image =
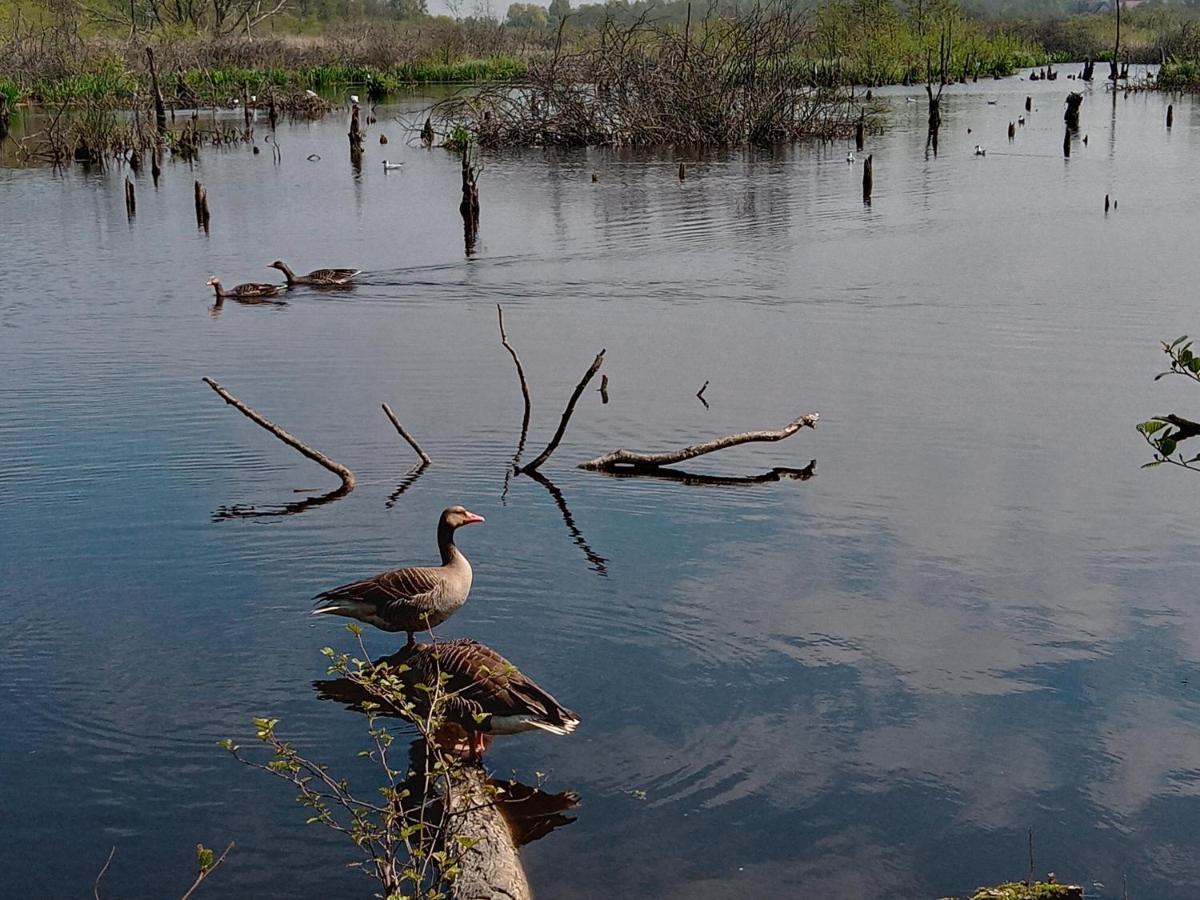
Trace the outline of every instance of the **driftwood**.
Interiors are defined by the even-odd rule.
[[[461,836],[472,843],[459,857],[460,872],[451,884],[450,895],[455,900],[530,900],[532,894],[511,829],[495,797],[495,790],[483,769],[478,767],[465,767],[456,779],[445,807],[453,814],[450,820],[451,839]]]
[[[602,349],[597,355],[589,368],[573,392],[563,413],[558,427],[550,442],[540,455],[530,463],[518,469],[521,473],[528,474],[539,468],[552,454],[557,448],[563,436],[578,399],[587,385],[602,365],[606,350]]]
[[[407,431],[401,424],[388,404],[386,402],[381,405],[383,410],[401,437],[408,443],[421,459],[423,466],[429,465],[432,461],[428,455],[411,435]]]
[[[251,408],[230,394],[220,385],[209,377],[205,376],[202,380],[211,388],[227,403],[282,441],[295,449],[302,454],[338,476],[342,481],[342,494],[347,493],[354,488],[356,480],[351,470],[301,442],[287,431],[271,422]]]
[[[726,448],[749,442],[776,442],[791,436],[804,427],[814,428],[819,418],[819,413],[810,413],[799,417],[780,430],[746,432],[729,435],[686,447],[679,450],[656,453],[646,453],[620,449],[580,464],[578,468],[602,471],[639,471],[654,470]]]

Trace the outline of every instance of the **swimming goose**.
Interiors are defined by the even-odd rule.
[[[430,629],[446,620],[466,602],[472,583],[472,569],[467,559],[454,543],[454,533],[459,527],[485,521],[483,517],[470,512],[460,505],[443,510],[439,519],[437,534],[442,565],[396,569],[326,591],[316,597],[313,614],[331,614],[353,618],[389,632],[407,632],[406,649],[415,645],[414,632]]]
[[[573,732],[580,722],[579,716],[563,706],[550,694],[521,672],[509,661],[486,645],[470,639],[457,639],[452,641],[416,644],[390,658],[389,663],[408,668],[398,675],[407,687],[443,688],[443,703],[438,710],[448,720],[462,727],[470,736],[470,756],[477,761],[484,750],[484,734],[514,734],[537,729],[562,736]],[[431,690],[416,689],[404,695],[416,705],[418,714],[427,715]]]
[[[210,276],[206,283],[214,288],[218,301],[227,298],[251,298],[276,296],[282,289],[284,285],[263,283],[246,283],[240,284],[228,290],[223,289],[218,279],[214,276]]]
[[[299,276],[295,275],[287,264],[280,260],[276,260],[268,266],[282,271],[286,279],[288,287],[296,285],[331,286],[339,286],[348,284],[361,270],[355,270],[347,268],[325,268],[312,271],[305,275]]]

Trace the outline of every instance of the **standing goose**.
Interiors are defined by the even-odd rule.
[[[562,705],[501,655],[485,645],[468,638],[431,644],[417,644],[393,656],[390,660],[408,667],[400,676],[408,687],[442,688],[444,705],[438,710],[446,719],[462,727],[470,736],[470,753],[478,761],[484,748],[483,734],[514,734],[538,729],[561,736],[573,732],[580,722],[579,716]],[[420,708],[424,702],[426,715],[432,690],[418,688],[405,696]]]
[[[355,270],[347,268],[329,268],[314,270],[303,276],[296,276],[288,266],[282,260],[276,260],[268,266],[277,269],[283,272],[289,288],[298,284],[318,286],[339,286],[348,284],[361,270]]]
[[[283,285],[263,283],[246,283],[240,284],[228,290],[223,289],[219,280],[214,276],[210,276],[207,281],[208,285],[214,288],[218,302],[227,298],[237,299],[276,296],[282,289]]]
[[[442,566],[412,567],[388,571],[367,579],[338,587],[322,593],[315,598],[316,606],[312,614],[331,614],[353,618],[390,632],[405,631],[407,635],[406,649],[415,646],[414,632],[430,629],[446,620],[467,601],[472,582],[472,569],[467,559],[455,545],[453,537],[457,528],[486,520],[461,506],[452,506],[441,512],[437,533]]]

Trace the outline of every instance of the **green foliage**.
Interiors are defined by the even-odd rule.
[[[536,3],[512,3],[508,8],[505,20],[505,25],[514,28],[527,28],[531,29],[542,28],[548,24],[549,20],[546,8]]]
[[[1200,472],[1200,453],[1190,456],[1178,450],[1184,443],[1200,435],[1200,423],[1172,414],[1145,420],[1135,427],[1154,452],[1154,459],[1143,465],[1143,468],[1156,468],[1165,463]],[[1193,343],[1186,334],[1169,343],[1163,341],[1162,348],[1170,363],[1169,368],[1155,376],[1155,381],[1170,375],[1179,375],[1200,383],[1200,356],[1192,352]]]
[[[1070,900],[1070,898],[1081,896],[1081,890],[1079,886],[1054,883],[1035,882],[1031,885],[1021,882],[1013,882],[980,889],[972,896],[972,900]]]

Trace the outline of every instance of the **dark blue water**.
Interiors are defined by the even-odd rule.
[[[84,896],[114,844],[105,893],[130,898],[177,896],[190,882],[196,843],[239,846],[203,889],[206,898],[369,896],[371,883],[345,867],[354,849],[305,821],[287,786],[237,765],[214,745],[225,736],[252,745],[252,716],[279,716],[281,734],[335,769],[361,775],[362,718],[312,694],[325,645],[352,646],[340,624],[307,616],[315,592],[395,565],[435,560],[434,526],[441,507],[461,502],[489,520],[461,535],[477,576],[470,603],[438,632],[487,641],[583,716],[575,735],[499,738],[488,757],[493,770],[582,795],[577,821],[524,851],[534,890],[546,897],[937,897],[1025,873],[1032,827],[1038,867],[1114,896],[1194,898],[1200,886],[1191,835],[1200,824],[1200,642],[1195,475],[1138,468],[1151,457],[1133,425],[1152,414],[1195,408],[1195,386],[1150,378],[1163,367],[1158,342],[1195,328],[1197,108],[1186,98],[1089,92],[1071,159],[1062,158],[1062,80],[990,82],[947,89],[939,158],[925,156],[925,107],[889,90],[890,128],[869,140],[877,190],[868,209],[843,145],[689,156],[683,184],[674,154],[523,152],[485,158],[479,252],[463,255],[456,157],[410,145],[388,116],[370,131],[362,176],[348,163],[342,117],[280,128],[281,165],[244,147],[205,151],[195,168],[170,162],[158,189],[139,176],[137,218],[125,221],[121,170],[0,169],[0,359],[0,761],[0,895]],[[574,466],[616,446],[662,449],[737,430],[778,427],[811,410],[822,423],[782,443],[737,448],[692,464],[706,474],[749,475],[817,460],[817,478],[733,489],[607,477]],[[522,397],[495,324],[501,302],[535,402],[530,453],[548,440],[570,391],[601,347],[612,402],[585,393],[562,446],[545,468],[572,520],[541,483],[504,476],[518,439]],[[232,507],[272,512],[337,482],[224,405],[200,380],[204,374],[358,474],[350,496],[291,516],[225,517]],[[299,269],[348,264],[365,270],[352,293],[292,292],[284,305],[213,309],[205,280],[276,280],[275,257]],[[414,460],[379,409],[387,400],[435,463],[396,497]],[[192,179],[209,188],[212,234],[195,230]],[[1011,145],[1004,136],[1030,92],[1037,108]],[[368,648],[388,653],[397,640],[373,631]]]

